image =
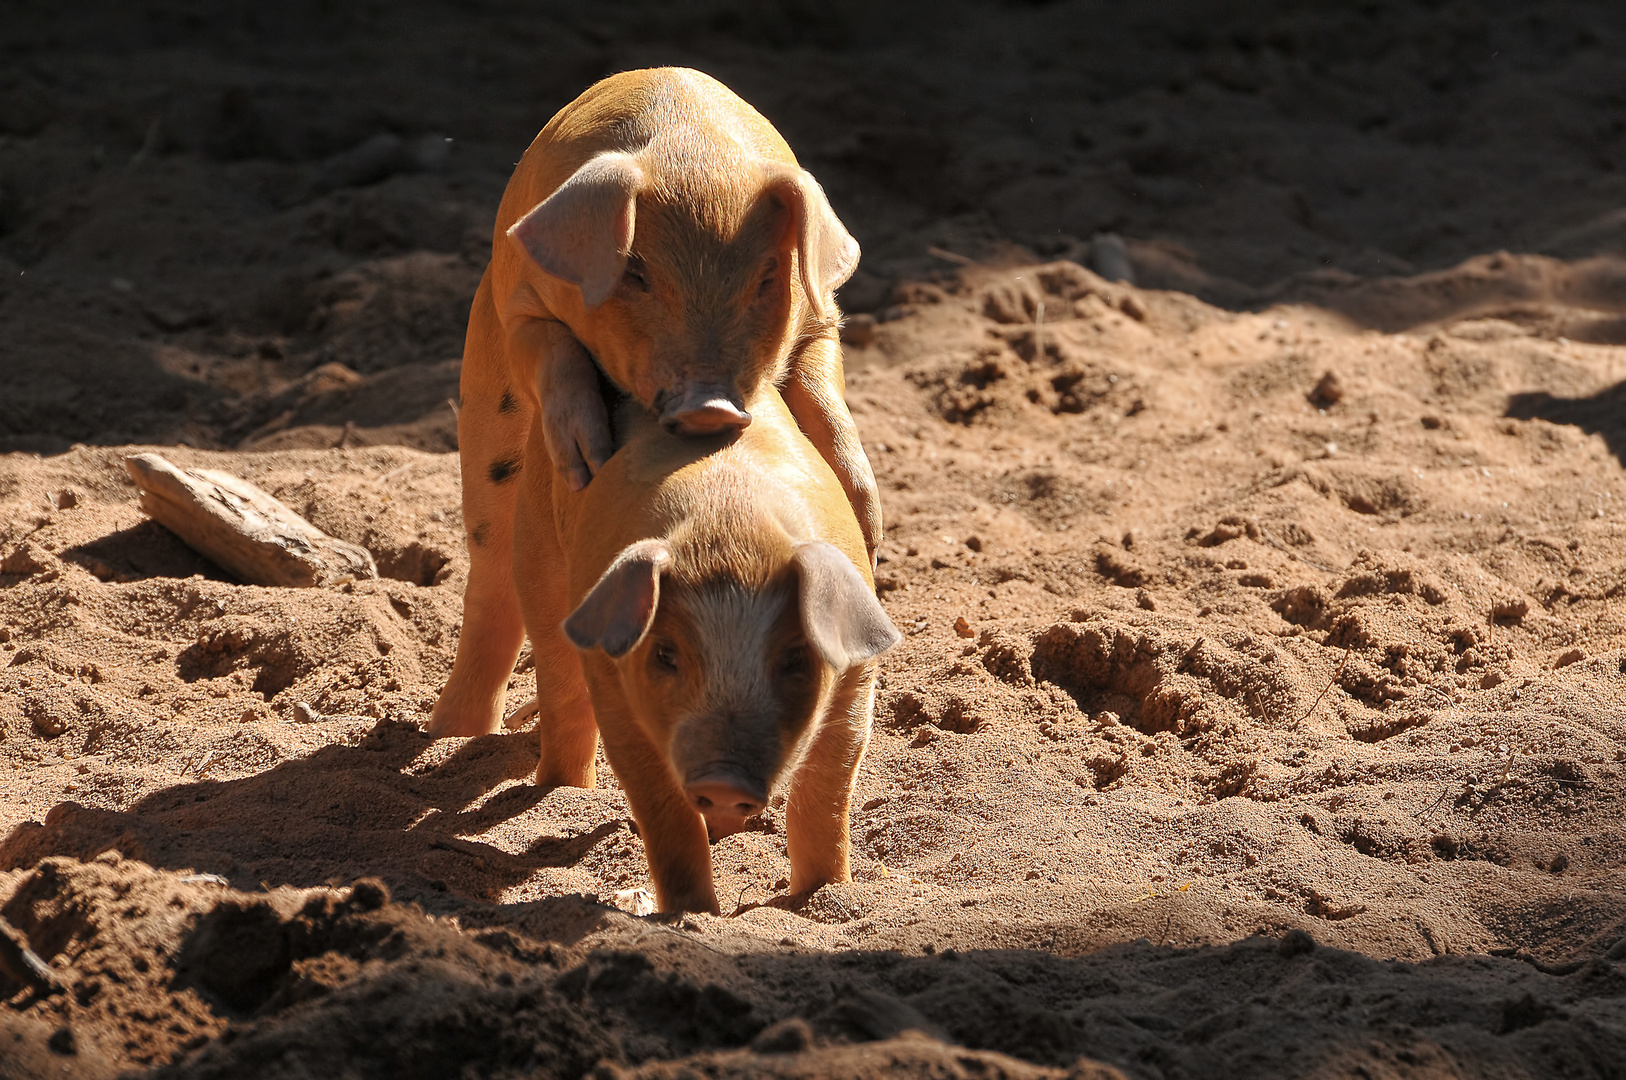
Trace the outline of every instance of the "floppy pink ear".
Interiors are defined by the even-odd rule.
[[[562,626],[567,636],[580,650],[601,649],[612,658],[618,658],[630,651],[642,640],[653,620],[659,599],[660,573],[671,561],[670,549],[663,540],[651,539],[633,544],[622,551]]]
[[[871,589],[852,562],[837,547],[823,540],[795,543],[792,556],[801,577],[799,594],[803,629],[811,644],[837,671],[842,671],[882,653],[902,640]]]
[[[636,196],[644,181],[643,171],[632,156],[617,152],[604,152],[586,162],[569,180],[512,226],[507,232],[544,272],[580,287],[586,307],[597,307],[609,297],[623,273],[634,233]]]
[[[832,293],[852,275],[861,256],[859,246],[835,215],[820,185],[806,170],[779,166],[771,173],[766,189],[791,210],[797,232],[798,260],[803,289],[817,317],[823,321],[832,315],[828,302]]]

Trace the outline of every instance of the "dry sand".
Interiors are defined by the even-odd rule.
[[[0,514],[0,913],[51,966],[55,986],[31,985],[0,940],[0,1075],[325,1076],[1112,1076],[1621,1076],[1626,1069],[1626,391],[1626,271],[1619,22],[1605,5],[1278,10],[1245,22],[1199,4],[1134,16],[1061,4],[834,15],[815,25],[754,9],[650,10],[620,26],[522,10],[293,13],[286,26],[112,6],[95,22],[20,15],[0,70]],[[627,891],[648,885],[643,851],[618,788],[536,790],[534,732],[431,742],[419,730],[452,662],[466,572],[452,409],[462,322],[511,160],[550,112],[598,73],[649,62],[697,63],[758,101],[817,172],[868,255],[847,295],[849,399],[884,494],[881,597],[907,639],[889,655],[853,814],[855,881],[792,899],[779,812],[712,848],[725,917],[635,918]],[[370,548],[384,577],[320,591],[240,586],[142,516],[120,462],[136,445],[253,480],[332,534]],[[1100,229],[1123,233],[1139,287],[1087,271]],[[510,698],[534,685],[523,657]]]

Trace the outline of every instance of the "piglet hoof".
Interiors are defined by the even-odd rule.
[[[786,895],[796,903],[800,904],[805,902],[826,885],[848,883],[852,881],[850,869],[842,867],[830,867],[823,870],[798,873],[793,869]]]
[[[462,708],[438,701],[427,728],[427,733],[431,738],[466,737],[477,737],[489,734],[493,729],[494,716],[478,710]]]
[[[669,897],[650,918],[654,921],[675,925],[681,925],[686,914],[702,914],[721,915],[721,907],[715,895],[696,890]]]

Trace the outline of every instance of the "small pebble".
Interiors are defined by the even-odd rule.
[[[36,733],[45,738],[54,738],[60,736],[72,726],[69,720],[65,717],[53,712],[42,710],[35,713],[33,717],[32,725]]]
[[[1337,375],[1331,371],[1327,371],[1321,377],[1310,394],[1312,403],[1323,409],[1336,404],[1343,399],[1345,392]]]
[[[390,891],[383,881],[377,878],[362,878],[353,883],[348,903],[351,908],[360,911],[371,911],[380,909],[390,902]]]

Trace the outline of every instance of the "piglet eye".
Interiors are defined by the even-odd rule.
[[[669,673],[675,673],[678,669],[678,658],[676,650],[670,643],[656,643],[652,649],[652,661],[657,668]]]
[[[787,650],[781,657],[780,666],[781,673],[787,675],[797,675],[805,673],[808,667],[808,660],[805,646],[797,646]]]
[[[634,290],[646,292],[650,289],[645,269],[641,261],[629,259],[623,277],[624,283]]]
[[[759,285],[758,297],[766,296],[772,292],[777,282],[777,274],[778,264],[776,259],[769,261],[763,270]]]

